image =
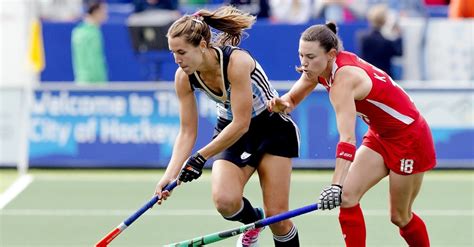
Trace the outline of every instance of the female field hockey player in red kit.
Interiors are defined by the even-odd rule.
[[[335,24],[329,23],[325,25],[314,25],[304,31],[299,42],[299,54],[301,65],[297,70],[303,74],[284,97],[272,99],[267,107],[274,112],[289,112],[320,84],[327,89],[331,103],[335,111],[340,140],[336,148],[336,163],[331,185],[323,189],[319,198],[323,210],[340,206],[339,220],[346,246],[359,247],[366,245],[366,229],[363,215],[359,202],[362,196],[372,187],[385,177],[389,176],[390,210],[391,222],[399,227],[400,234],[411,247],[425,247],[430,245],[426,227],[422,219],[412,212],[412,205],[420,189],[425,171],[432,169],[436,163],[435,151],[430,129],[425,120],[420,114],[409,96],[384,72],[349,52],[342,51]],[[356,152],[355,125],[357,114],[368,124],[369,128],[363,139],[362,144]]]
[[[217,210],[226,220],[237,221],[248,224],[267,216],[288,212],[289,202],[290,179],[292,167],[291,158],[299,155],[299,132],[297,127],[287,115],[270,113],[267,108],[268,101],[279,95],[270,83],[263,69],[249,53],[235,46],[239,44],[243,29],[250,28],[255,21],[255,17],[229,6],[213,11],[201,10],[192,15],[185,15],[172,24],[168,31],[168,45],[178,66],[175,77],[175,88],[179,103],[180,127],[171,158],[165,173],[156,186],[156,194],[165,199],[170,195],[168,191],[162,191],[163,187],[178,176],[180,181],[188,182],[201,176],[204,163],[212,156],[215,160],[212,167],[212,197]],[[197,135],[198,113],[194,89],[199,89],[217,103],[217,113],[218,117],[213,140],[191,156]],[[275,246],[299,247],[298,231],[290,219],[270,225]],[[255,170],[258,174],[263,197],[264,209],[254,208],[243,195],[244,187]],[[260,229],[254,229],[242,234],[238,240],[237,246],[256,246]],[[221,31],[220,36],[211,39],[211,27]]]

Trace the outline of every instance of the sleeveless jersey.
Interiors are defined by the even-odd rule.
[[[382,136],[404,128],[408,126],[418,119],[420,115],[413,102],[405,91],[388,76],[388,74],[363,60],[352,53],[344,51],[340,51],[334,62],[331,76],[329,82],[320,76],[318,80],[329,92],[336,74],[338,70],[344,66],[353,66],[358,67],[364,70],[370,78],[372,83],[372,87],[368,95],[363,100],[355,100],[357,115],[361,117],[369,126],[371,130]]]
[[[221,74],[223,79],[222,83],[224,84],[225,91],[220,95],[210,89],[201,78],[198,71],[189,76],[190,85],[193,90],[197,88],[207,94],[211,99],[217,103],[217,113],[218,117],[228,120],[232,120],[233,118],[231,104],[231,83],[227,77],[227,71],[230,57],[233,51],[242,49],[232,46],[223,46],[221,47],[212,47],[216,50],[221,69]],[[255,69],[250,73],[253,98],[252,111],[252,118],[258,115],[266,109],[267,101],[279,96],[277,92],[270,83],[267,76],[262,68],[254,58],[255,64]]]

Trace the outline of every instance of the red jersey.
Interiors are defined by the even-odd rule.
[[[392,132],[401,130],[417,120],[420,115],[413,102],[405,91],[388,76],[388,74],[368,63],[354,54],[346,51],[340,51],[334,62],[331,76],[328,83],[322,76],[318,78],[319,83],[323,85],[329,92],[336,74],[338,70],[344,66],[352,66],[360,68],[365,71],[370,78],[372,83],[372,87],[368,95],[362,100],[355,100],[357,115],[361,117],[369,126],[371,130],[382,136],[387,135]]]

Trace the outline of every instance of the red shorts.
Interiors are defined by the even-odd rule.
[[[390,133],[390,136],[381,136],[370,129],[364,136],[362,144],[378,153],[383,157],[386,167],[397,174],[408,175],[423,172],[432,169],[436,164],[436,157],[434,145],[430,129],[424,118],[420,116],[416,121],[406,128],[396,133]]]

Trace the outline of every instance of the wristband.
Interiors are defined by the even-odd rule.
[[[341,158],[352,162],[354,160],[356,149],[355,145],[345,142],[340,142],[337,144],[336,153],[336,158]]]
[[[203,166],[205,162],[206,163],[207,160],[198,152],[197,152],[192,156],[200,165],[202,164]]]
[[[333,183],[332,185],[331,183],[331,186],[335,186],[340,188],[341,189],[342,189],[342,185]]]

